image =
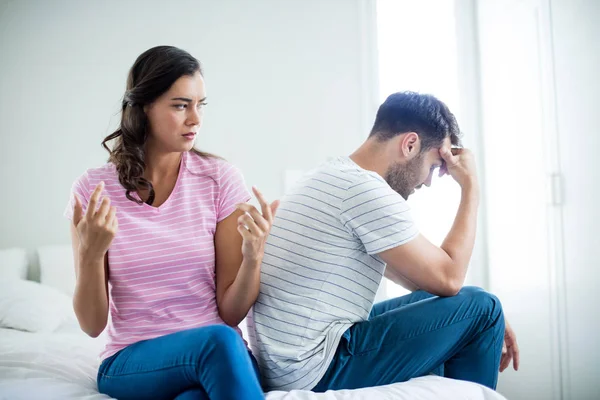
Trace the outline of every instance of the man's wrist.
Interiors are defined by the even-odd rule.
[[[479,199],[479,186],[478,182],[476,178],[472,177],[465,180],[463,184],[461,186],[462,191],[462,195],[463,197],[472,199],[477,200]]]

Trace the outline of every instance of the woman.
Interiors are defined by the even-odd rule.
[[[109,163],[99,168],[89,170],[74,183],[72,200],[65,213],[72,221],[71,230],[77,280],[74,298],[74,307],[81,329],[94,338],[106,329],[107,341],[98,375],[98,391],[120,399],[263,399],[256,361],[249,351],[237,327],[257,298],[263,249],[278,203],[268,204],[257,189],[253,188],[263,213],[246,203],[250,198],[242,176],[236,168],[217,157],[196,150],[192,147],[201,124],[206,98],[200,63],[185,51],[169,46],[151,48],[138,57],[130,71],[123,101],[120,127],[102,142],[110,154]],[[112,150],[106,145],[113,140]]]

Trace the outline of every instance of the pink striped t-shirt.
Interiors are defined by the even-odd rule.
[[[98,183],[105,181],[104,195],[109,197],[112,205],[116,206],[119,230],[108,251],[109,271],[109,317],[106,334],[107,344],[100,357],[104,359],[133,343],[196,327],[224,323],[218,313],[216,299],[214,234],[218,223],[234,211],[238,203],[246,202],[251,198],[242,175],[236,167],[218,158],[205,158],[185,151],[182,156],[176,185],[165,203],[158,208],[145,204],[139,205],[126,198],[124,189],[119,182],[115,166],[110,163],[98,168],[87,170],[73,185],[71,198],[65,212],[66,218],[73,219],[73,193],[79,194],[85,212],[91,194]]]

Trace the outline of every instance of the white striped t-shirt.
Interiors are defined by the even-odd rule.
[[[172,192],[163,205],[154,207],[144,203],[140,205],[126,199],[125,190],[119,182],[115,166],[109,163],[102,167],[88,170],[73,185],[71,199],[64,214],[68,219],[73,217],[73,193],[78,194],[85,209],[98,182],[105,181],[103,196],[108,196],[117,210],[119,229],[108,251],[109,271],[109,319],[107,329],[107,344],[100,358],[109,357],[130,344],[187,329],[215,324],[224,324],[218,313],[216,301],[214,236],[217,223],[229,216],[235,209],[237,204],[248,201],[250,196],[241,173],[232,165],[218,158],[204,158],[193,153],[183,152],[177,181]]]
[[[263,383],[268,390],[312,389],[324,375],[334,355],[342,334],[354,324],[367,319],[386,265],[377,254],[412,240],[418,233],[405,200],[397,193],[376,173],[362,169],[348,157],[340,157],[324,164],[309,173],[283,197],[267,242],[261,270],[261,284],[259,296],[248,319],[250,343],[260,366]]]

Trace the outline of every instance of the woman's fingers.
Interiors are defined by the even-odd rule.
[[[110,206],[110,200],[108,197],[104,197],[101,202],[100,208],[99,208],[94,217],[94,219],[95,219],[102,224],[106,224],[107,217],[111,207]]]
[[[266,200],[262,194],[257,188],[253,186],[252,189],[261,207],[262,212],[262,216],[269,222],[269,225],[272,221],[273,217],[271,209],[268,202]]]
[[[75,202],[73,212],[73,222],[75,226],[77,226],[83,217],[83,207],[80,199],[78,195],[74,193],[74,198]]]
[[[243,226],[254,236],[261,237],[263,236],[264,232],[256,223],[255,220],[248,215],[244,214],[238,218],[238,225]]]
[[[104,188],[104,182],[102,181],[97,185],[92,194],[89,201],[86,213],[86,219],[90,220],[91,221],[94,216],[96,211],[97,205],[100,199],[100,196]]]
[[[268,232],[270,229],[270,224],[258,210],[253,206],[247,203],[237,205],[237,209],[242,211],[246,213],[254,222],[258,226],[265,232]]]

